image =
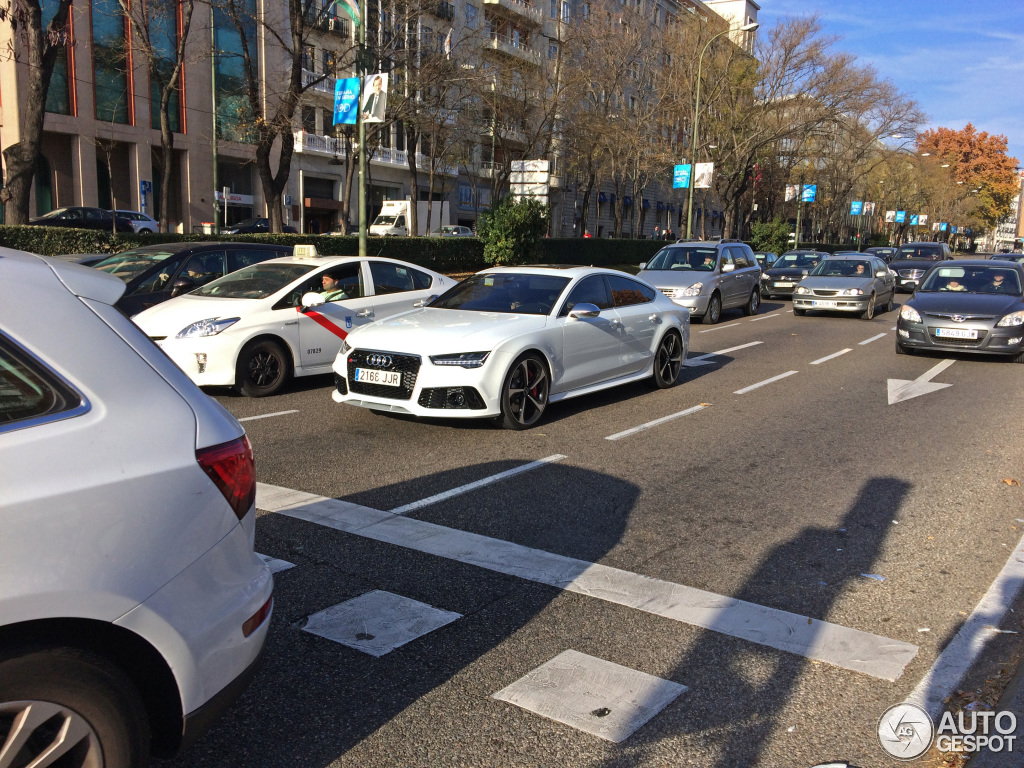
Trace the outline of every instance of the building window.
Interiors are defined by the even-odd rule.
[[[164,89],[170,83],[174,68],[179,37],[179,26],[177,8],[176,4],[150,4],[149,9],[149,31],[154,53],[150,71],[151,128],[160,129],[160,112],[161,96]],[[181,71],[170,95],[168,106],[168,117],[170,129],[175,132],[181,132],[180,89]]]
[[[556,59],[558,55],[558,46],[555,44],[549,44],[548,53],[548,59],[551,60]]]
[[[316,69],[315,63],[316,59],[315,50],[315,46],[303,46],[302,53],[302,67],[310,72],[315,73]]]
[[[570,2],[563,1],[561,7],[561,13],[562,21],[566,22],[570,21],[571,17],[571,6]]]
[[[317,134],[316,123],[316,109],[313,107],[303,106],[301,110],[301,117],[303,130],[307,133],[313,134]]]
[[[71,115],[71,90],[72,84],[69,72],[72,60],[70,48],[71,39],[70,30],[72,22],[69,10],[68,31],[66,39],[68,43],[68,47],[63,54],[58,54],[54,64],[46,100],[45,111],[58,114]],[[41,0],[42,22],[44,30],[53,18],[56,13],[59,4],[58,0]]]
[[[478,18],[478,9],[476,5],[467,3],[465,6],[465,22],[467,27],[476,29]]]
[[[92,0],[92,22],[95,104],[96,119],[104,122],[125,124],[129,122],[129,82],[127,74],[130,60],[128,55],[125,20],[117,0]]]
[[[214,12],[214,26],[216,122],[218,138],[243,142],[250,141],[251,107],[247,89],[241,35],[229,15],[215,7]],[[256,67],[259,61],[256,47],[257,31],[255,0],[238,0],[238,17],[248,43],[250,59]]]
[[[322,49],[321,54],[322,73],[332,77],[336,76],[337,66],[337,54],[334,50]]]
[[[549,14],[552,19],[557,19],[559,15],[560,0],[550,0]]]

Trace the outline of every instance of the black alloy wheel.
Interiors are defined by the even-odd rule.
[[[291,377],[289,357],[280,344],[270,340],[263,340],[247,346],[240,355],[236,375],[236,383],[243,395],[250,397],[264,397],[277,393]]]
[[[678,381],[683,363],[683,350],[680,335],[674,331],[669,331],[664,336],[658,346],[654,361],[652,380],[655,386],[660,389],[672,387]]]
[[[520,430],[530,428],[540,421],[547,407],[550,385],[546,364],[537,353],[525,353],[514,362],[506,375],[502,389],[500,423],[505,429]]]

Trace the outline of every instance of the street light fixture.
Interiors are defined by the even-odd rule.
[[[710,38],[702,50],[698,60],[697,83],[696,88],[692,143],[692,166],[689,179],[688,194],[687,229],[686,238],[691,238],[692,234],[693,193],[696,161],[698,146],[699,108],[703,57],[714,40],[723,35],[734,30],[725,29]],[[752,22],[740,27],[737,31],[744,32],[752,32],[759,27],[759,23]]]

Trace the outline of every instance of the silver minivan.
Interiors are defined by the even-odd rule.
[[[750,247],[739,241],[681,241],[663,248],[649,262],[640,265],[639,277],[658,289],[678,305],[689,309],[691,318],[710,324],[718,323],[724,309],[741,308],[745,315],[757,314],[760,304],[759,286],[761,269]]]

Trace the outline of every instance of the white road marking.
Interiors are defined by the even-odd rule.
[[[291,414],[299,412],[298,410],[289,410],[241,418],[237,418],[237,421],[243,422],[262,419]]]
[[[943,360],[913,381],[907,380],[887,379],[888,395],[888,404],[891,405],[952,386],[951,384],[939,383],[932,383],[930,380],[953,364],[956,360]]]
[[[758,341],[757,341],[721,350],[692,357],[688,357],[684,362],[685,366],[692,367],[700,365],[706,365],[711,364],[709,358],[730,353],[736,351],[762,344],[764,342]]]
[[[1022,538],[1001,571],[959,631],[941,653],[927,673],[906,700],[927,710],[933,717],[937,717],[943,706],[944,699],[952,693],[991,637],[997,634],[992,630],[999,625],[1024,584],[1024,538]]]
[[[851,348],[847,348],[840,351],[811,362],[810,365],[817,365],[828,361],[836,358],[851,351]]]
[[[389,652],[460,618],[461,614],[442,610],[416,600],[381,590],[374,590],[309,616],[302,630],[377,657],[383,656]]]
[[[733,394],[741,395],[775,382],[797,373],[798,371],[793,370],[765,380],[736,391]]]
[[[879,339],[887,337],[887,333],[880,333],[863,341],[859,342],[859,345],[865,345]]]
[[[894,326],[888,330],[893,331],[894,331],[898,330],[897,326]]]
[[[264,554],[256,553],[268,567],[272,574],[274,574],[293,568],[294,564],[290,562],[272,557]]]
[[[619,432],[605,438],[606,440],[613,441],[621,439],[637,433],[690,414],[695,413],[708,407],[704,405],[699,405],[646,423],[636,427]]]
[[[737,322],[719,326],[705,330],[700,331],[700,333],[705,333],[717,331],[734,327],[736,327],[741,323]]]
[[[444,492],[390,510],[391,514],[401,515],[451,498],[528,471],[542,467],[565,458],[565,455],[556,454],[546,458],[523,465]]]
[[[686,686],[570,649],[563,652],[510,685],[494,694],[492,698],[510,703],[536,714],[615,743],[621,743],[681,694],[688,690]]]
[[[919,648],[904,642],[693,588],[508,542],[338,500],[258,482],[256,504],[258,508],[407,549],[444,558],[569,591],[816,660],[889,681],[898,679]]]
[[[766,315],[755,318],[750,320],[750,322],[756,322],[765,319],[767,319],[779,316],[779,313],[774,314]]]

